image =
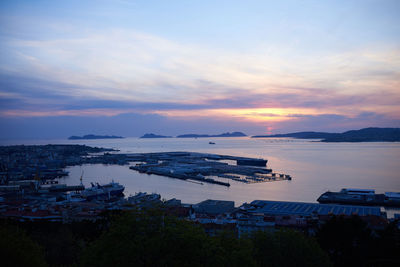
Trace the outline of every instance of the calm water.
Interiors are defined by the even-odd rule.
[[[168,199],[175,197],[186,203],[195,203],[209,198],[216,199],[233,200],[237,205],[257,199],[315,202],[319,195],[328,190],[335,191],[348,187],[376,189],[378,193],[388,191],[400,191],[400,143],[323,143],[306,140],[276,139],[224,138],[174,139],[149,139],[127,138],[125,139],[72,141],[60,140],[25,142],[25,144],[72,143],[120,149],[123,152],[191,151],[254,157],[268,159],[268,167],[277,172],[289,174],[293,177],[293,181],[282,181],[252,184],[248,184],[232,181],[229,188],[217,185],[205,184],[201,185],[175,179],[153,175],[141,174],[124,166],[89,165],[66,168],[71,174],[62,181],[68,184],[78,184],[80,175],[84,170],[84,184],[88,185],[92,182],[106,183],[113,179],[125,185],[127,195],[140,191],[160,193],[163,198]],[[214,141],[216,145],[209,145],[208,141]]]

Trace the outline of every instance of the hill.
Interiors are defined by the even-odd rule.
[[[151,133],[147,133],[142,136],[139,138],[171,138],[171,136],[158,135]]]
[[[400,128],[374,128],[366,128],[358,130],[354,130],[348,131],[336,136],[332,136],[324,139],[323,142],[396,142],[400,141]]]
[[[121,136],[117,136],[111,135],[112,136],[106,135],[98,135],[88,134],[90,135],[78,136],[71,136],[67,139],[72,140],[80,140],[97,139],[120,139],[125,138]]]
[[[177,138],[199,138],[216,137],[242,137],[247,136],[247,135],[241,132],[235,132],[229,133],[231,132],[228,132],[224,133],[217,135],[198,134],[190,134],[178,135]]]
[[[293,133],[282,134],[268,135],[256,135],[251,137],[254,138],[272,138],[289,137],[301,139],[323,139],[333,137],[341,134],[336,133],[316,132],[297,132]]]
[[[400,128],[376,128],[371,127],[358,130],[353,130],[340,133],[313,132],[299,132],[283,134],[269,135],[260,135],[252,136],[252,138],[269,138],[288,137],[300,139],[322,139],[321,142],[395,142],[400,141]]]

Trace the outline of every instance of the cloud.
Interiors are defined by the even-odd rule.
[[[373,112],[365,112],[354,116],[350,116],[334,114],[310,115],[305,115],[301,114],[293,115],[294,120],[284,121],[277,123],[270,123],[269,126],[274,133],[285,133],[299,131],[318,131],[337,132],[341,132],[353,129],[357,129],[369,127],[400,127],[400,118],[391,118],[385,115],[378,114]]]
[[[347,127],[377,123],[383,125],[396,124],[400,118],[400,83],[400,50],[395,47],[378,46],[326,54],[298,54],[292,46],[280,47],[268,46],[241,53],[234,49],[224,49],[169,39],[129,29],[80,29],[70,26],[68,36],[58,37],[14,39],[4,37],[0,46],[3,59],[0,63],[0,115],[11,129],[22,129],[23,122],[36,128],[26,117],[37,117],[34,121],[46,128],[49,122],[62,126],[57,119],[72,127],[72,117],[85,129],[84,125],[95,125],[83,123],[88,117],[95,118],[106,116],[117,121],[125,114],[136,114],[134,121],[144,129],[155,129],[142,123],[160,124],[167,129],[177,127],[181,129],[195,128],[195,122],[209,130],[212,126],[223,131],[223,125],[230,129],[245,126],[258,131],[263,131],[268,127],[275,129],[316,129],[318,123],[326,128]],[[139,132],[125,131],[139,136]],[[117,129],[125,129],[121,123]]]
[[[59,138],[64,139],[71,135],[82,135],[90,133],[99,134],[109,134],[122,135],[127,137],[134,136],[139,136],[149,132],[168,135],[175,135],[189,133],[219,133],[229,131],[241,131],[251,134],[264,131],[264,126],[248,122],[238,120],[222,118],[194,118],[189,121],[178,118],[173,118],[155,114],[148,114],[128,113],[111,116],[54,116],[22,117],[0,117],[0,123],[5,131],[0,131],[0,139],[44,139]]]
[[[297,114],[291,115],[290,120],[276,122],[272,121],[266,121],[262,123],[235,118],[217,117],[175,117],[152,114],[127,113],[118,115],[106,116],[94,114],[90,115],[70,116],[65,115],[53,116],[23,117],[0,117],[0,123],[5,131],[0,131],[0,139],[48,139],[57,138],[64,139],[71,135],[82,135],[91,133],[98,134],[110,134],[128,136],[139,136],[149,132],[174,136],[179,134],[194,133],[214,134],[229,131],[241,131],[250,135],[271,133],[283,133],[301,131],[318,131],[341,132],[347,130],[373,126],[382,127],[400,127],[400,120],[391,118],[375,113],[363,113],[355,117],[334,114],[312,115]]]
[[[221,110],[221,115],[230,115],[225,111],[234,110],[240,113],[252,113],[262,117],[264,113],[275,109],[286,110],[286,114],[293,113],[294,108],[301,113],[322,113],[333,112],[347,114],[351,113],[354,115],[364,111],[372,111],[377,108],[386,113],[397,110],[397,104],[400,100],[400,95],[394,92],[366,93],[359,95],[349,96],[341,93],[331,92],[325,95],[323,89],[315,88],[287,88],[288,92],[257,93],[241,92],[207,98],[192,102],[188,101],[169,101],[149,102],[126,99],[117,100],[111,99],[104,99],[95,95],[89,95],[79,96],[64,94],[63,90],[80,87],[60,82],[50,81],[43,79],[26,77],[22,75],[1,74],[0,79],[0,85],[2,92],[0,90],[0,115],[17,115],[20,110],[19,116],[29,116],[29,111],[32,111],[31,116],[46,116],[46,112],[53,116],[62,114],[79,115],[79,110],[86,114],[91,113],[96,114],[96,110],[108,115],[112,115],[130,112],[174,114],[202,110],[206,113],[211,109],[215,113]],[[220,86],[200,81],[199,88],[204,84],[211,88]],[[235,87],[227,89],[235,93]]]
[[[35,40],[9,40],[2,48],[15,53],[15,58],[19,64],[5,62],[0,66],[5,70],[27,73],[43,79],[51,78],[59,82],[75,85],[71,88],[56,88],[60,93],[78,96],[95,95],[100,98],[118,100],[125,99],[145,101],[197,101],[234,93],[242,94],[277,93],[290,93],[292,88],[301,86],[319,88],[319,93],[330,92],[343,92],[350,95],[366,90],[371,93],[380,90],[393,91],[400,72],[400,53],[398,49],[383,50],[377,49],[351,51],[315,57],[311,55],[288,55],[277,48],[267,55],[262,50],[244,54],[227,49],[225,50],[185,43],[180,43],[159,37],[130,30],[117,29],[101,31],[90,31],[83,36],[78,30],[76,36],[65,39]]]

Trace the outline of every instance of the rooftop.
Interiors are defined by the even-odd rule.
[[[251,201],[251,205],[256,207],[256,209],[250,211],[252,212],[268,214],[277,215],[296,215],[309,216],[313,214],[324,215],[332,214],[337,215],[351,215],[355,214],[360,216],[373,215],[377,216],[381,216],[380,207],[361,206],[347,205],[323,204],[312,203],[294,202],[276,201],[256,200],[252,202]]]

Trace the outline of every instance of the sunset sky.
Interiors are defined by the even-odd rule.
[[[308,130],[338,132],[366,127],[400,127],[400,1],[377,0],[345,1],[144,1],[11,1],[1,0],[0,6],[0,138],[60,138],[91,133],[139,136],[147,132],[169,135],[189,133],[217,133],[229,131],[242,131],[248,134],[282,133]]]

